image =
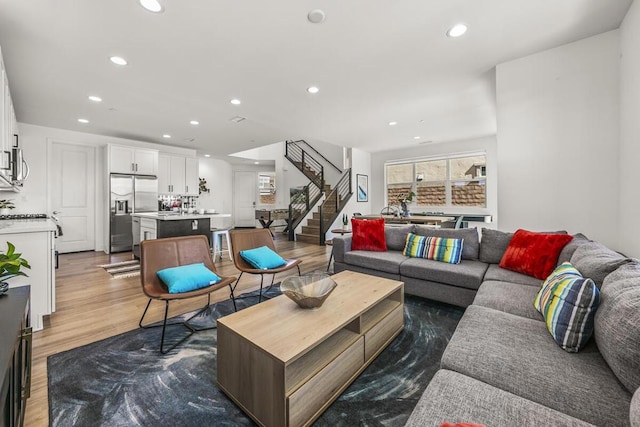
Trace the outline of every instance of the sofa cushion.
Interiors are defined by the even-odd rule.
[[[333,255],[336,262],[344,262],[344,255],[351,250],[352,236],[350,235],[343,236],[335,236],[332,240],[333,245],[331,250]]]
[[[479,259],[484,262],[494,264],[499,264],[506,250],[513,235],[513,233],[505,232],[498,230],[482,228],[482,233],[479,251]]]
[[[374,270],[396,274],[400,274],[400,266],[407,258],[400,252],[392,251],[384,252],[356,251],[347,252],[344,256],[344,262],[349,264]]]
[[[402,251],[405,247],[406,239],[408,234],[414,232],[414,225],[390,225],[386,224],[385,227],[385,234],[387,249],[388,250]]]
[[[586,243],[591,242],[586,236],[580,233],[578,233],[573,236],[573,240],[571,240],[568,244],[564,246],[559,255],[557,265],[570,261],[573,254],[579,246]]]
[[[640,427],[640,388],[638,388],[634,394],[632,399],[630,413],[630,419],[631,427]]]
[[[585,277],[590,277],[599,288],[607,275],[614,271],[620,266],[631,261],[622,255],[597,242],[593,241],[581,245],[577,248],[572,256],[570,261],[580,272]]]
[[[583,277],[569,262],[565,262],[556,268],[552,274],[544,282],[534,301],[535,308],[543,315],[547,328],[559,346],[569,352],[578,352],[590,338],[593,332],[594,317],[600,302],[599,290],[591,279]]]
[[[531,303],[535,297],[538,291],[538,287],[524,285],[497,281],[489,281],[485,280],[480,287],[473,302],[473,304],[502,311],[519,316],[540,321],[544,320],[542,316]]]
[[[527,285],[536,287],[536,291],[541,286],[542,280],[523,274],[501,268],[496,264],[490,264],[485,275],[484,280],[499,281]]]
[[[640,263],[634,262],[623,266],[607,276],[602,287],[601,296],[601,304],[595,317],[595,336],[596,342],[604,358],[621,382],[632,392],[640,387]]]
[[[354,219],[351,220],[353,233],[352,234],[352,249],[355,250],[374,251],[383,252],[387,250],[385,237],[384,222],[384,218],[366,220],[364,219]]]
[[[562,234],[538,233],[520,229],[515,232],[499,265],[503,268],[532,276],[544,280],[553,270],[557,263],[558,256],[563,247],[573,239],[571,235]]]
[[[597,425],[628,426],[631,395],[618,380],[600,354],[593,340],[580,353],[567,353],[557,346],[542,322],[479,306],[473,305],[468,307],[443,355],[441,367],[467,375],[491,385],[569,415]]]
[[[425,236],[451,238],[464,240],[462,255],[462,259],[471,260],[478,260],[479,256],[479,240],[477,228],[453,229],[435,229],[420,225],[416,225],[414,233],[420,235]]]
[[[488,265],[478,261],[467,260],[463,260],[458,264],[450,264],[422,258],[409,258],[400,265],[400,275],[404,276],[437,282],[472,289],[478,289],[481,283]]]
[[[405,426],[412,427],[436,427],[446,420],[452,422],[469,422],[478,423],[488,426],[589,426],[590,424],[539,404],[453,371],[442,369],[436,373],[418,402]]]
[[[463,239],[458,239],[439,237],[420,236],[409,232],[406,239],[406,244],[403,251],[403,255],[416,258],[424,258],[454,264],[460,264],[461,256],[463,249]]]

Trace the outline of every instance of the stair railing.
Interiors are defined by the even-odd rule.
[[[334,188],[325,198],[319,209],[320,235],[319,245],[325,245],[325,239],[326,233],[353,194],[352,187],[352,172],[350,167],[349,169],[345,170]]]
[[[321,163],[316,160],[311,154],[307,152],[297,143],[293,141],[286,141],[285,148],[285,157],[311,181],[321,191],[324,184],[324,168]]]
[[[340,173],[344,172],[343,171],[335,165],[323,155],[307,142],[304,140],[299,140],[294,142],[299,145],[301,144],[305,144],[307,146],[327,163]]]
[[[286,229],[288,233],[289,240],[291,241],[295,240],[295,229],[318,202],[322,196],[322,192],[319,187],[310,183],[303,187],[302,191],[292,196],[289,206],[289,215]]]

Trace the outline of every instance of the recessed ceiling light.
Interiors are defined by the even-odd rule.
[[[128,64],[127,62],[124,58],[117,56],[113,56],[109,58],[111,62],[117,65],[124,66]]]
[[[389,126],[393,126],[397,125],[398,122],[394,121],[390,121],[388,124]]]
[[[92,96],[88,96],[88,99],[94,102],[102,102],[102,98],[101,98],[97,96],[91,95]]]
[[[323,22],[325,18],[325,12],[319,9],[315,9],[309,12],[307,17],[309,21],[310,22],[316,24]]]
[[[171,138],[171,135],[169,134],[163,134],[162,137],[167,139]]]
[[[163,11],[163,8],[159,1],[155,0],[139,0],[140,5],[150,12],[158,13]]]
[[[204,157],[209,158],[212,156],[209,154],[204,154]]]
[[[417,140],[421,138],[420,136],[414,136],[413,139]]]
[[[191,120],[190,123],[192,125],[199,125],[199,122],[195,120]]]
[[[255,165],[259,165],[261,163],[259,161],[255,161],[254,163]]]
[[[467,29],[467,27],[465,24],[459,23],[450,28],[446,33],[448,37],[453,37],[451,38],[459,37],[466,33]]]
[[[80,118],[76,120],[80,123],[87,124],[89,123],[89,120],[82,118]]]
[[[312,94],[315,94],[319,92],[319,88],[315,86],[311,86],[307,88],[307,91]]]
[[[230,100],[230,103],[234,105],[240,105],[241,103],[242,102],[238,99],[234,99],[236,98]]]

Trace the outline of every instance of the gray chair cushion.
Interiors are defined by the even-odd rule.
[[[472,378],[453,371],[441,369],[435,375],[416,406],[405,426],[414,427],[439,427],[444,420],[451,423],[470,422],[490,426],[529,426],[533,427],[566,426],[590,426],[590,424],[562,413],[476,380]]]
[[[453,264],[421,258],[407,258],[400,266],[400,274],[403,276],[437,282],[472,289],[478,289],[481,283],[488,265],[479,261],[463,260],[458,264]]]
[[[631,393],[640,387],[640,263],[634,262],[623,266],[607,276],[602,287],[600,305],[596,312],[595,319],[595,336],[596,342],[604,358],[618,378],[627,388]]]
[[[505,232],[492,229],[482,228],[482,232],[479,251],[479,259],[484,262],[494,264],[499,264],[504,254],[513,235],[513,233]]]
[[[412,233],[414,229],[414,225],[385,225],[385,237],[388,250],[403,251],[408,233]]]
[[[344,255],[344,262],[351,265],[395,274],[399,274],[400,270],[400,265],[409,257],[405,257],[401,252],[393,251],[382,252],[366,251],[357,250],[348,252]]]
[[[572,256],[570,261],[584,277],[591,278],[600,289],[605,277],[622,265],[631,261],[631,260],[599,243],[593,241],[581,245],[577,248]]]
[[[631,395],[618,380],[602,357],[593,340],[579,353],[567,353],[557,345],[542,322],[479,306],[473,305],[468,307],[443,355],[441,367],[459,372],[496,387],[593,424],[622,426],[629,425],[629,414]]]
[[[570,262],[571,258],[578,247],[585,243],[592,242],[586,236],[580,233],[578,233],[573,236],[573,240],[563,247],[559,255],[557,265],[559,265],[565,262]]]
[[[420,225],[416,225],[414,233],[423,236],[428,236],[449,238],[464,239],[463,244],[462,259],[471,260],[478,260],[479,256],[479,248],[480,246],[478,232],[476,228],[455,229],[435,229]]]
[[[543,281],[534,277],[501,268],[496,264],[490,264],[485,275],[484,280],[500,281],[514,283],[538,287],[538,288],[542,285]]]
[[[543,316],[537,311],[533,305],[534,298],[541,287],[528,286],[520,284],[485,280],[481,285],[474,300],[473,304],[536,320],[543,321]]]
[[[630,422],[632,427],[640,427],[640,387],[634,394],[632,399],[630,413]]]

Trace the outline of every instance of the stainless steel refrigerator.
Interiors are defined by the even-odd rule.
[[[132,221],[131,213],[152,212],[157,212],[158,202],[158,189],[157,178],[154,176],[111,174],[110,181],[110,253],[116,252],[131,251],[133,244]]]

